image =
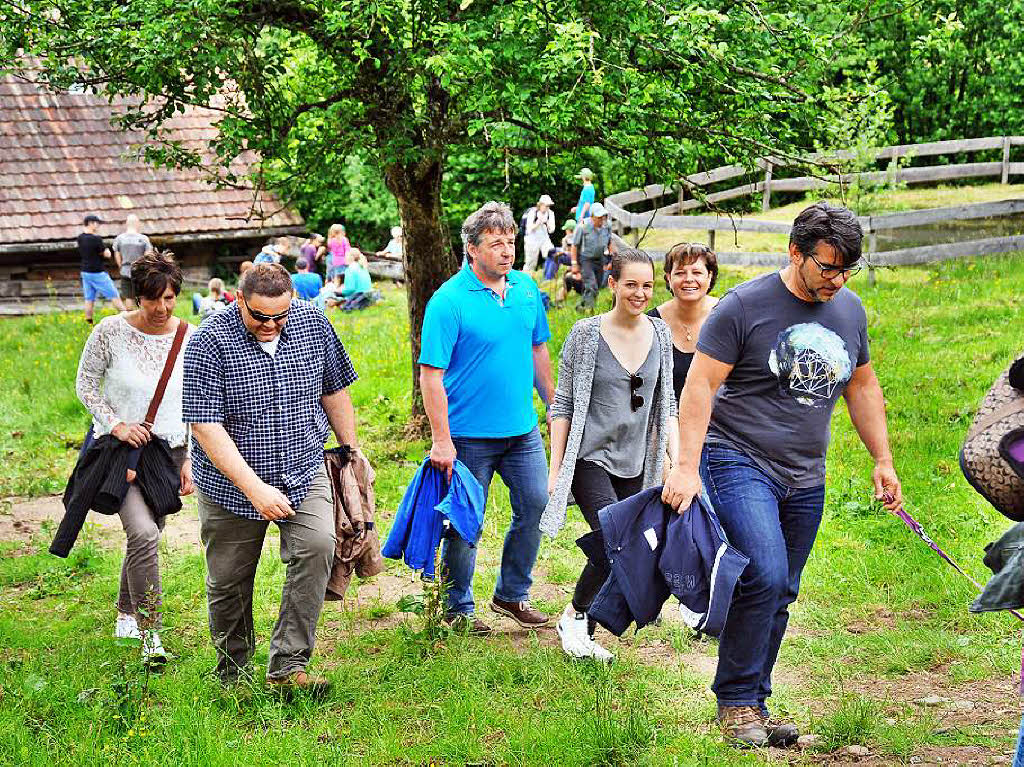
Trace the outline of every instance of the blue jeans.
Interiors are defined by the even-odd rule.
[[[493,596],[504,601],[515,602],[526,600],[532,581],[531,572],[537,556],[540,540],[539,518],[547,502],[547,460],[539,430],[535,427],[529,434],[506,438],[453,438],[458,460],[463,462],[481,484],[486,497],[495,470],[509,488],[512,511],[511,523],[505,537],[499,573]],[[444,539],[442,546],[443,576],[448,582],[448,614],[472,614],[475,610],[472,588],[477,549],[457,537]]]
[[[788,607],[797,597],[801,574],[813,545],[823,512],[824,485],[808,488],[789,488],[765,472],[745,452],[720,444],[707,444],[703,450],[700,471],[702,481],[731,544],[751,559],[741,578],[720,640],[718,667],[712,687],[721,706],[764,706],[771,693],[771,675],[788,621]]]

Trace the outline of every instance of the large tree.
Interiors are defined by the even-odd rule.
[[[231,182],[230,165],[245,149],[255,152],[272,174],[255,165],[258,184],[270,179],[286,190],[291,179],[332,172],[329,160],[357,150],[372,159],[397,202],[405,232],[412,362],[416,360],[425,302],[457,266],[442,214],[442,180],[450,153],[476,147],[482,161],[504,168],[520,162],[570,162],[583,148],[598,147],[616,158],[623,184],[676,178],[701,166],[702,159],[747,162],[767,152],[783,153],[806,147],[837,104],[834,90],[826,104],[813,95],[830,58],[830,40],[801,22],[800,1],[716,0],[705,5],[649,0],[531,0],[14,0],[0,0],[0,69],[32,68],[29,75],[55,88],[93,87],[138,103],[124,124],[145,129],[159,142],[164,121],[189,106],[211,107],[219,113],[219,136],[202,158],[168,143],[149,152],[155,161],[223,168],[222,178]]]

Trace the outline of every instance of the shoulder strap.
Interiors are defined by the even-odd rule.
[[[145,417],[143,425],[150,429],[152,428],[155,418],[184,339],[187,323],[179,318],[178,324],[172,344],[167,357],[159,380]]]

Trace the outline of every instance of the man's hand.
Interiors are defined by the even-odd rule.
[[[669,473],[662,492],[662,500],[682,515],[688,510],[694,498],[700,494],[702,486],[699,474],[696,470],[685,470],[679,465],[673,467]]]
[[[194,493],[194,487],[192,473],[191,458],[186,458],[180,470],[180,484],[179,495],[184,496]]]
[[[431,464],[434,468],[444,472],[447,480],[450,482],[453,470],[453,466],[456,459],[456,450],[453,443],[450,439],[445,441],[433,441],[429,457]]]
[[[878,462],[875,466],[872,477],[875,490],[875,497],[889,513],[895,514],[902,509],[903,498],[901,484],[891,462]]]
[[[261,481],[247,496],[258,513],[267,521],[275,521],[290,518],[295,514],[287,497],[279,490]]]
[[[139,448],[146,444],[150,439],[150,431],[140,424],[128,424],[121,421],[112,428],[111,433],[116,439],[129,444],[134,448]]]

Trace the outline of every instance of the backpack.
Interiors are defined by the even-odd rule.
[[[1024,521],[1024,464],[1014,458],[1010,451],[1010,446],[1024,439],[1024,393],[1009,385],[1007,369],[998,378],[980,404],[960,453],[960,467],[967,481],[999,512],[1013,521]]]

